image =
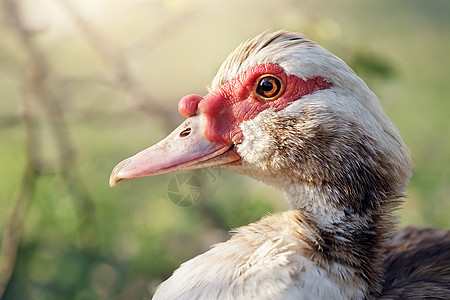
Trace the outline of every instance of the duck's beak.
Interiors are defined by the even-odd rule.
[[[137,178],[165,173],[173,171],[198,169],[207,167],[218,166],[235,162],[241,159],[231,143],[215,141],[209,141],[204,135],[206,124],[206,118],[200,114],[186,119],[183,123],[164,139],[156,144],[119,163],[113,170],[110,177],[109,183],[111,187],[115,186],[120,180],[131,180]]]

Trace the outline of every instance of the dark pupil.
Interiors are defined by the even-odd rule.
[[[272,91],[274,87],[273,88],[273,83],[268,79],[264,79],[262,83],[261,84],[261,89],[266,92],[268,92]]]
[[[269,76],[260,80],[259,85],[258,83],[257,93],[265,98],[272,98],[276,96],[277,96],[278,92],[280,91],[281,85],[278,79],[274,77]]]

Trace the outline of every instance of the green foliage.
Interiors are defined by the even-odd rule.
[[[361,51],[354,54],[349,64],[356,73],[363,77],[373,79],[381,78],[386,80],[391,79],[396,76],[395,70],[393,65],[388,61],[387,57],[382,57],[376,54],[372,53],[368,51]]]

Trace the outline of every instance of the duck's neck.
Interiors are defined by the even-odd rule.
[[[302,225],[308,233],[305,237],[315,253],[311,253],[310,257],[333,277],[354,286],[355,282],[367,298],[379,294],[380,290],[383,271],[381,267],[383,253],[388,235],[394,225],[394,219],[390,213],[398,206],[399,200],[383,198],[375,194],[369,195],[375,199],[359,199],[359,200],[377,204],[357,209],[347,203],[351,203],[351,196],[342,194],[332,187],[300,185],[296,184],[284,189],[286,198],[293,210],[298,210],[303,219]]]

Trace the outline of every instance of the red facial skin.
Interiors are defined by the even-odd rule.
[[[269,108],[278,111],[286,107],[303,96],[319,90],[329,88],[332,84],[321,77],[310,78],[305,80],[294,75],[287,75],[281,67],[275,64],[266,64],[253,67],[243,73],[238,77],[224,84],[218,89],[210,93],[203,98],[197,95],[188,95],[181,99],[178,106],[179,111],[183,116],[188,117],[198,114],[203,114],[208,119],[205,128],[204,137],[213,142],[235,144],[241,142],[243,137],[239,125],[243,122],[254,118],[261,112]],[[256,81],[260,76],[266,74],[271,74],[277,76],[281,81],[284,88],[278,98],[266,101],[258,99],[255,90],[257,82]]]

